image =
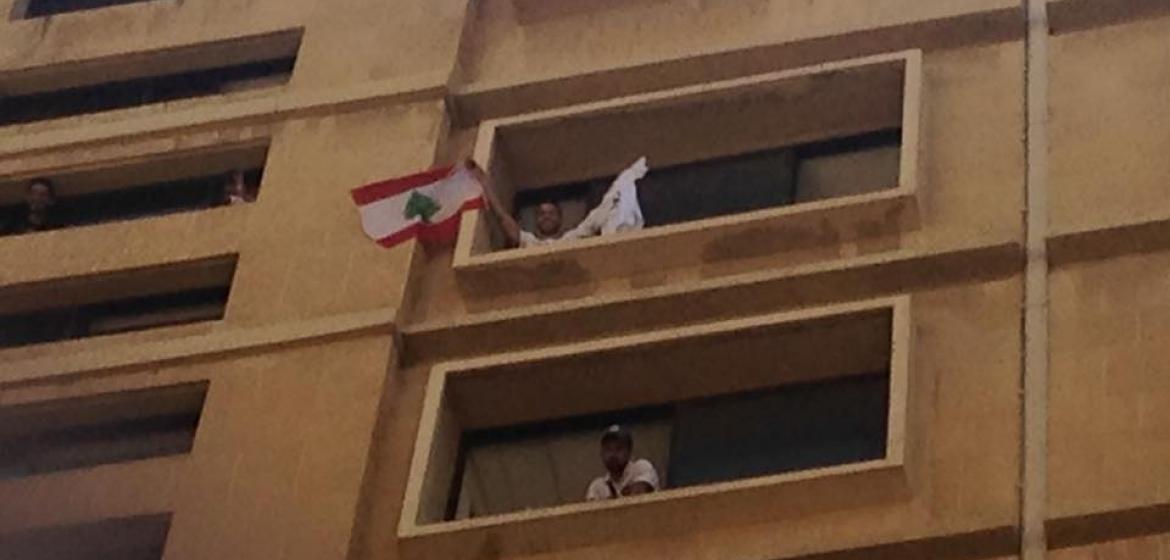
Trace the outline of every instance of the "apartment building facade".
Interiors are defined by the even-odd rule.
[[[1170,324],[1170,5],[1160,0],[241,0],[0,0],[0,222],[22,223],[29,183],[47,181],[65,212],[50,231],[8,230],[0,246],[0,559],[504,559],[1170,559],[1170,373],[1162,358]],[[380,247],[364,236],[350,189],[474,157],[519,221],[531,228],[534,207],[553,199],[570,222],[588,209],[615,174],[643,155],[651,169],[640,185],[644,230],[511,250],[489,211],[466,212],[452,245]],[[596,441],[612,422],[633,430],[636,452],[657,465],[664,487],[649,495],[585,503],[585,486],[602,471]],[[225,203],[223,187],[235,179],[250,193],[245,204]]]

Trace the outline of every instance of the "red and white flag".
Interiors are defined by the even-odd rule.
[[[463,211],[484,207],[482,186],[463,164],[437,168],[407,176],[369,184],[352,190],[350,195],[358,206],[364,232],[382,246],[389,247],[413,238],[429,243],[452,242],[458,235],[460,217]]]

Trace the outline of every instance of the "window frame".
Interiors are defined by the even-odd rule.
[[[715,99],[730,99],[762,90],[797,95],[809,84],[854,73],[878,72],[899,67],[903,77],[901,92],[901,153],[898,185],[878,191],[795,204],[650,228],[638,231],[523,249],[491,250],[492,226],[484,210],[469,211],[463,217],[452,263],[464,291],[471,296],[492,296],[525,292],[580,283],[582,277],[595,279],[629,276],[647,268],[659,269],[703,265],[711,260],[703,248],[719,244],[719,240],[761,229],[790,228],[813,231],[828,222],[845,235],[861,236],[858,225],[897,218],[896,231],[906,231],[918,228],[919,158],[922,92],[922,52],[911,50],[688,87],[486,121],[480,124],[474,157],[495,180],[502,199],[511,200],[511,187],[499,180],[510,170],[501,146],[504,132],[600,115],[630,113],[658,108],[666,105]],[[824,130],[815,138],[790,137],[791,145],[835,137],[835,130]],[[519,270],[541,269],[542,279],[536,280],[515,273]],[[627,255],[656,255],[654,263],[641,262]],[[815,245],[814,239],[806,245],[799,244],[784,251]]]
[[[671,530],[701,531],[716,522],[693,513],[711,507],[719,508],[718,523],[748,523],[778,515],[799,516],[810,507],[818,511],[906,499],[910,492],[909,448],[914,442],[906,421],[910,399],[912,336],[911,297],[905,295],[808,310],[784,312],[564,346],[436,364],[430,372],[397,535],[420,558],[449,554],[473,555],[476,539],[490,533],[503,548],[527,547],[533,534],[548,534],[548,551],[595,544],[590,535],[608,535],[620,540]],[[883,459],[672,489],[621,500],[579,503],[451,521],[425,522],[419,520],[446,510],[446,499],[435,499],[450,489],[448,475],[454,476],[456,455],[461,428],[449,406],[448,381],[457,376],[509,376],[509,366],[539,364],[566,357],[585,357],[598,352],[633,352],[667,342],[690,342],[765,328],[778,328],[798,332],[809,325],[888,312],[890,317],[889,392],[886,455]],[[647,518],[673,520],[657,529],[656,524],[636,522]]]

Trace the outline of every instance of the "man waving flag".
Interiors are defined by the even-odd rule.
[[[483,188],[464,164],[437,168],[403,177],[373,183],[351,190],[351,196],[358,206],[364,232],[381,245],[388,248],[410,239],[417,238],[426,243],[452,243],[458,235],[460,216],[463,211],[483,207]]]

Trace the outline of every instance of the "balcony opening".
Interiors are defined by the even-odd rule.
[[[698,247],[725,232],[789,228],[810,230],[826,221],[839,231],[824,237],[843,240],[858,235],[856,223],[901,214],[916,189],[921,59],[917,53],[900,53],[634,96],[627,98],[488,121],[481,125],[476,158],[484,168],[503,211],[477,217],[464,230],[461,253],[471,257],[508,247],[546,245],[550,239],[565,247],[568,240],[597,235],[637,239],[650,250],[653,229],[671,226],[668,232],[685,232],[696,239],[688,245]],[[648,170],[634,188],[644,221],[621,219],[635,214],[605,195],[618,176],[640,157],[646,157]],[[590,227],[588,233],[573,229],[594,207],[620,218],[608,228]],[[535,220],[536,210],[547,201],[560,209],[545,206],[544,220]],[[515,235],[514,221],[533,236]],[[893,231],[911,222],[883,225]],[[815,235],[806,235],[808,245],[820,242]],[[484,266],[502,259],[480,259]],[[693,232],[710,229],[706,237]]]
[[[901,132],[898,128],[793,147],[725,157],[651,170],[638,184],[637,194],[647,227],[656,227],[878,191],[896,186],[898,182]],[[567,229],[576,226],[590,209],[597,206],[616,176],[607,176],[586,181],[518,191],[513,205],[518,222],[528,231],[536,231],[536,211],[541,204],[552,201],[560,207]]]
[[[909,332],[909,300],[903,298],[844,305],[820,310],[776,314],[619,338],[588,348],[551,348],[539,355],[522,353],[437,365],[431,376],[406,502],[417,508],[403,513],[422,534],[533,519],[539,509],[556,516],[592,512],[582,504],[622,500],[649,489],[651,502],[713,500],[726,507],[726,492],[752,503],[746,509],[767,508],[775,496],[788,496],[808,480],[818,485],[843,473],[866,472],[881,480],[903,464]],[[622,434],[633,434],[629,463],[603,463],[603,433],[614,423]]]
[[[186,384],[2,407],[0,413],[0,478],[13,478],[188,453],[192,448],[208,387],[206,382]]]
[[[288,82],[293,72],[301,40],[300,30],[155,52],[113,61],[101,60],[60,67],[48,67],[23,74],[0,74],[0,91],[7,91],[0,99],[0,126],[14,125],[247,90],[279,86]]]
[[[72,12],[91,10],[121,5],[146,2],[151,0],[17,0],[12,19],[29,19]]]
[[[238,256],[228,257],[211,259],[147,269],[97,275],[9,287],[0,293],[0,349],[223,319]]]
[[[460,463],[446,517],[447,521],[583,502],[590,481],[606,473],[598,453],[604,427],[617,424],[633,435],[632,458],[648,461],[656,470],[661,491],[880,459],[885,456],[889,394],[889,373],[877,373],[781,388],[691,400],[635,410],[624,410],[467,433],[461,442]]]
[[[199,152],[171,154],[131,164],[73,171],[45,177],[0,179],[0,235],[10,235],[150,217],[244,203],[256,200],[262,182],[268,147],[266,142]],[[51,194],[52,204],[42,211],[44,216],[34,224],[30,193],[35,187]]]
[[[94,522],[37,529],[26,532],[6,535],[0,542],[0,558],[9,559],[38,560],[161,560],[171,524],[171,513],[158,513],[111,519]]]

